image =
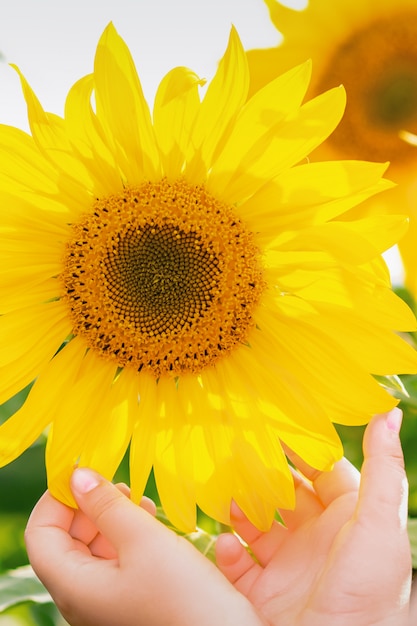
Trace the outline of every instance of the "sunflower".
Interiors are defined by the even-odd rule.
[[[417,134],[417,3],[413,0],[353,0],[349,2],[338,0],[330,3],[325,0],[311,0],[304,11],[295,11],[285,7],[275,0],[265,0],[273,23],[283,35],[283,43],[276,48],[248,51],[251,80],[250,93],[255,92],[275,76],[308,58],[312,59],[315,71],[309,92],[311,97],[342,82],[347,92],[347,105],[344,117],[338,128],[316,153],[317,160],[353,158],[390,161],[389,177],[399,184],[396,188],[377,200],[385,206],[385,211],[410,213],[410,228],[398,245],[404,264],[406,284],[417,298],[417,182],[416,178],[417,149],[401,138],[402,131]],[[374,209],[371,201],[368,208]]]
[[[276,507],[291,508],[294,503],[293,482],[283,450],[283,443],[315,467],[326,471],[343,453],[333,422],[362,425],[375,413],[389,410],[396,402],[372,376],[417,371],[417,355],[394,331],[416,327],[412,312],[391,292],[388,273],[380,254],[403,234],[407,221],[402,215],[345,219],[348,210],[392,184],[382,178],[386,165],[352,161],[311,164],[303,159],[337,126],[345,106],[344,88],[335,88],[302,105],[310,77],[310,62],[293,68],[248,99],[249,75],[244,51],[235,29],[215,75],[200,100],[201,79],[188,68],[176,67],[159,83],[152,118],[128,48],[110,23],[98,43],[93,73],[79,80],[68,93],[64,118],[45,112],[23,75],[21,79],[32,135],[11,127],[0,127],[1,263],[1,403],[35,380],[24,406],[0,427],[0,463],[8,463],[28,447],[50,425],[45,453],[49,488],[57,498],[73,506],[68,480],[75,465],[90,466],[111,479],[129,446],[132,498],[138,501],[153,467],[160,499],[170,521],[182,531],[195,528],[196,505],[213,518],[228,524],[232,498],[259,528],[269,528]]]

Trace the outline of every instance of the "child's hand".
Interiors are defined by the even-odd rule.
[[[248,600],[238,593],[212,563],[201,554],[186,540],[176,535],[153,517],[154,504],[146,498],[142,500],[141,507],[136,506],[121,492],[128,493],[127,486],[115,486],[94,472],[86,469],[77,469],[72,476],[72,490],[81,510],[76,511],[60,503],[46,492],[35,507],[27,526],[26,540],[29,557],[36,572],[50,592],[61,613],[72,626],[206,626],[210,625],[233,626],[263,626],[264,622],[258,618]]]
[[[315,472],[296,459],[292,459],[309,481],[295,474],[297,503],[295,511],[280,511],[287,527],[275,523],[270,533],[260,533],[235,506],[232,513],[235,530],[249,545],[258,562],[253,560],[234,535],[224,535],[217,541],[217,558],[219,567],[240,592],[246,596],[271,624],[287,626],[398,626],[408,624],[408,609],[411,575],[410,548],[406,529],[407,517],[407,483],[398,433],[402,413],[395,408],[389,415],[375,417],[366,430],[364,445],[365,459],[358,498],[360,474],[343,458],[330,474]]]
[[[258,561],[254,562],[235,537],[226,534],[218,539],[218,565],[229,581],[189,543],[166,528],[144,509],[152,510],[152,505],[144,499],[141,509],[134,505],[116,487],[96,474],[84,469],[75,470],[72,487],[81,511],[76,512],[56,501],[47,492],[36,506],[28,524],[26,539],[31,563],[66,618],[74,626],[153,626],[197,625],[288,626],[407,626],[411,564],[406,525],[407,486],[398,434],[393,428],[398,412],[375,418],[368,427],[365,438],[365,454],[360,493],[358,499],[359,473],[344,459],[329,473],[316,473],[294,458],[298,468],[312,480],[312,485],[296,474],[297,504],[294,512],[281,512],[288,529],[275,524],[269,533],[259,533],[235,507],[233,515],[236,530],[249,544]]]

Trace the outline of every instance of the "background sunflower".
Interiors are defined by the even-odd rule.
[[[410,215],[410,229],[398,244],[404,264],[406,285],[415,298],[417,291],[417,245],[417,181],[416,177],[417,149],[402,138],[402,131],[417,132],[417,4],[412,0],[354,0],[350,2],[336,0],[330,4],[324,0],[310,0],[304,10],[297,11],[276,0],[264,0],[272,22],[283,37],[278,46],[248,50],[248,58],[252,76],[251,91],[256,91],[263,84],[289,67],[308,58],[312,58],[314,70],[309,93],[310,97],[332,86],[343,84],[347,91],[347,104],[345,116],[335,133],[310,158],[322,160],[338,158],[362,158],[374,161],[390,160],[389,177],[398,187],[376,200],[379,211],[382,207],[389,212],[401,210]],[[375,210],[375,200],[368,203],[369,211]]]
[[[312,159],[329,159],[347,157],[377,159],[383,157],[391,162],[388,176],[397,183],[397,187],[368,203],[368,211],[383,207],[388,212],[402,210],[410,215],[410,228],[399,244],[405,270],[405,285],[397,284],[395,291],[416,311],[417,276],[417,147],[406,144],[399,132],[408,129],[415,133],[417,126],[417,3],[413,0],[356,0],[349,2],[338,0],[330,3],[325,0],[309,0],[304,10],[296,10],[275,0],[264,0],[273,23],[282,36],[282,40],[278,46],[248,50],[248,57],[252,79],[251,88],[253,92],[274,75],[307,58],[311,58],[314,66],[313,80],[309,87],[312,96],[325,86],[343,83],[347,90],[347,109],[345,117],[335,134],[312,154]],[[409,397],[402,396],[401,407],[405,413],[401,436],[410,486],[409,509],[414,565],[417,566],[417,457],[415,453],[417,434],[417,378],[413,376],[401,376]],[[338,426],[344,445],[346,456],[361,467],[363,427],[346,428]],[[416,334],[410,333],[407,340],[416,347]]]

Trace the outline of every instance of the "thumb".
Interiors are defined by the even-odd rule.
[[[116,550],[120,553],[124,546],[129,546],[134,538],[138,541],[138,535],[146,536],[147,525],[156,523],[154,519],[148,512],[136,505],[130,500],[114,485],[96,472],[87,468],[82,467],[75,470],[71,478],[71,488],[75,499],[79,507],[105,537],[109,540]],[[138,534],[138,526],[142,532]]]
[[[376,521],[387,528],[397,528],[405,529],[407,522],[407,508],[408,484],[404,466],[404,461],[399,434],[402,417],[401,409],[395,408],[388,413],[375,416],[366,428],[364,439],[364,461],[361,473],[361,485],[359,499],[358,514],[363,520]]]

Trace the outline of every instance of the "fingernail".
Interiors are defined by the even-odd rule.
[[[81,494],[85,494],[89,492],[93,489],[98,486],[100,481],[98,475],[93,471],[87,468],[78,468],[72,473],[71,484],[72,488],[76,491]]]
[[[398,434],[400,431],[402,422],[403,414],[399,408],[395,407],[387,414],[386,421],[386,425],[388,429]]]

